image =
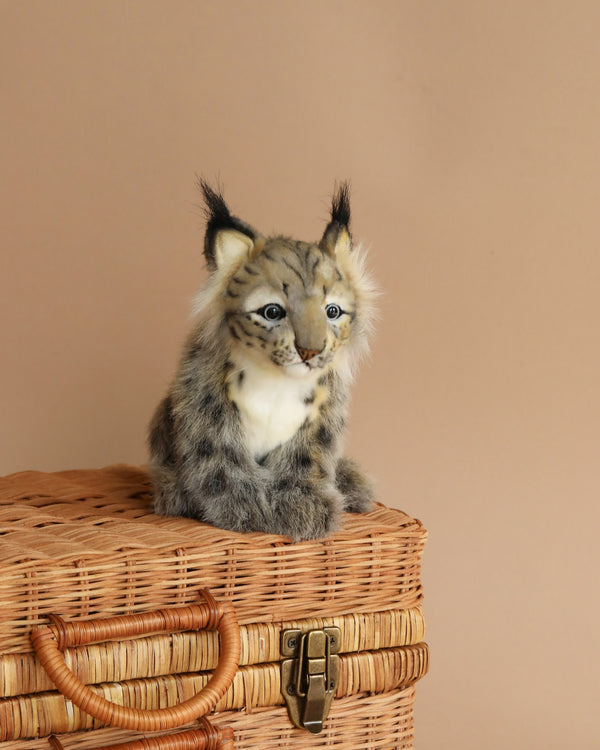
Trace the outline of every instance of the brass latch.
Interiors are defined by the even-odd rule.
[[[293,657],[283,660],[281,667],[281,679],[282,693],[286,701],[290,717],[295,726],[306,729],[315,734],[321,732],[339,681],[339,656],[336,655],[340,648],[341,634],[339,627],[327,627],[320,630],[314,630],[304,633],[297,629],[284,630],[281,635],[281,652],[283,657]]]

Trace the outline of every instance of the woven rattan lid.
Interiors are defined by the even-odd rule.
[[[29,635],[33,626],[44,621],[51,612],[68,620],[139,612],[198,601],[198,589],[209,588],[216,598],[233,600],[239,623],[265,622],[415,607],[421,601],[420,561],[426,537],[422,524],[404,513],[378,505],[370,514],[346,514],[341,530],[326,540],[292,543],[284,537],[260,533],[242,534],[224,531],[190,519],[161,517],[150,513],[151,491],[148,475],[143,468],[119,465],[97,470],[80,470],[55,473],[24,472],[0,478],[0,653],[30,651]]]

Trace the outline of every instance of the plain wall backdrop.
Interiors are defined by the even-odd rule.
[[[421,2],[368,0],[0,0],[0,184],[1,262],[0,472],[31,468],[49,470],[144,462],[146,423],[171,378],[189,321],[192,295],[205,278],[202,255],[203,221],[195,174],[222,181],[231,209],[260,229],[319,239],[335,179],[352,179],[354,235],[370,247],[370,264],[383,290],[377,336],[353,392],[348,448],[378,480],[380,499],[419,517],[430,531],[424,564],[425,604],[432,658],[430,674],[417,687],[416,750],[542,750],[599,748],[599,572],[600,274],[600,3],[544,0]]]

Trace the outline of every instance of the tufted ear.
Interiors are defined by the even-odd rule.
[[[352,249],[352,239],[349,228],[350,220],[350,205],[349,194],[350,190],[348,182],[342,182],[336,189],[332,198],[331,211],[331,219],[325,230],[324,234],[319,244],[323,250],[333,257],[348,252]]]
[[[247,224],[231,214],[221,193],[213,190],[204,179],[199,179],[199,186],[204,196],[206,207],[207,224],[204,242],[204,253],[208,268],[213,272],[218,271],[225,271],[237,265],[254,254],[261,239],[254,229]]]

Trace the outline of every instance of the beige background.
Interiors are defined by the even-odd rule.
[[[113,462],[144,462],[145,426],[173,371],[195,290],[203,279],[201,215],[194,174],[221,178],[234,211],[261,228],[319,238],[335,178],[352,178],[355,235],[371,245],[371,264],[383,289],[378,337],[354,391],[349,448],[379,480],[380,498],[421,518],[431,532],[423,571],[433,668],[417,694],[417,750],[599,748],[598,528],[600,218],[600,5],[594,1],[417,2],[310,0],[297,1],[5,0],[0,1],[0,109],[2,270],[0,296],[2,333],[0,471],[100,466]]]

